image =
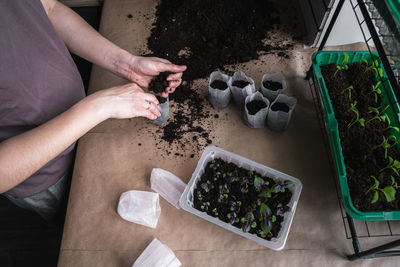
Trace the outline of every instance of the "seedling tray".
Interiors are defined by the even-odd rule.
[[[191,178],[185,189],[185,190],[180,199],[180,204],[181,208],[208,221],[235,233],[258,243],[273,250],[280,250],[284,247],[294,215],[302,188],[302,183],[298,179],[283,173],[240,156],[213,146],[208,146],[203,153]],[[216,158],[220,158],[224,160],[235,164],[250,171],[254,171],[259,173],[263,176],[267,176],[273,179],[286,180],[292,181],[294,185],[288,189],[292,191],[292,198],[288,205],[290,207],[290,211],[286,212],[281,226],[282,226],[277,238],[273,238],[269,241],[265,239],[261,238],[254,234],[246,233],[240,229],[228,223],[226,223],[201,211],[194,208],[194,198],[193,193],[196,188],[197,183],[200,179],[208,162]]]
[[[377,58],[380,66],[383,72],[383,77],[384,85],[379,85],[382,92],[381,97],[381,106],[385,107],[389,105],[385,112],[390,118],[392,125],[399,127],[399,106],[388,80],[387,76],[377,53],[372,52],[374,59],[371,58],[371,53],[368,51],[322,51],[312,54],[312,61],[315,78],[319,91],[319,96],[321,101],[325,126],[330,145],[330,149],[334,163],[339,182],[344,205],[345,209],[350,216],[358,220],[366,221],[387,220],[400,220],[400,211],[387,211],[365,212],[360,211],[355,208],[352,202],[347,181],[346,171],[339,134],[338,125],[332,105],[320,67],[326,65],[333,63],[339,65],[343,62],[345,52],[349,55],[349,59],[347,63],[360,62],[364,59],[371,63]],[[398,132],[392,131],[393,135],[400,139]]]

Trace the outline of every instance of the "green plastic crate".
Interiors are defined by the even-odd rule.
[[[394,17],[398,24],[399,26],[400,22],[400,0],[386,0],[386,2],[391,12],[393,17]]]
[[[323,115],[330,144],[331,151],[336,169],[343,199],[344,206],[348,214],[355,219],[365,221],[388,220],[400,220],[400,210],[392,211],[362,212],[356,209],[352,203],[347,182],[346,170],[344,162],[340,138],[339,135],[338,125],[325,82],[321,73],[320,67],[326,65],[333,63],[338,64],[342,64],[345,52],[349,55],[349,61],[346,63],[360,62],[364,59],[371,63],[374,59],[378,59],[383,72],[384,87],[381,83],[380,89],[382,90],[381,99],[381,106],[386,107],[390,102],[389,108],[385,111],[390,118],[392,125],[399,127],[400,125],[399,121],[400,109],[393,92],[389,83],[381,62],[377,53],[373,52],[373,60],[369,51],[320,51],[312,54],[312,61],[316,83],[319,88],[319,94],[324,113]],[[393,130],[392,134],[399,138],[399,134]],[[400,150],[400,144],[396,147]]]

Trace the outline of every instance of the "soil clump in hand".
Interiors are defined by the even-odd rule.
[[[247,103],[246,106],[248,111],[250,115],[254,115],[260,110],[266,107],[267,106],[263,101],[259,100],[254,100],[252,101]]]
[[[165,91],[169,84],[169,81],[167,81],[167,76],[171,74],[171,72],[162,72],[150,82],[149,89],[149,90],[154,92],[155,93],[161,93]]]

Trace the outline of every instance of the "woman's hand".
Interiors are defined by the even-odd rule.
[[[118,61],[127,63],[118,64],[120,69],[116,72],[121,74],[124,77],[144,88],[148,88],[149,84],[154,77],[158,75],[162,72],[173,72],[173,74],[170,74],[167,78],[169,85],[162,94],[165,98],[170,93],[174,92],[177,87],[181,84],[182,80],[182,72],[186,70],[186,66],[181,65],[181,66],[173,64],[168,60],[156,57],[151,57],[131,56],[128,60],[124,54],[125,58]]]
[[[135,83],[129,83],[131,84],[122,85],[99,91],[87,97],[89,101],[93,101],[102,112],[101,112],[104,119],[111,118],[123,119],[137,117],[145,117],[151,120],[154,120],[161,115],[158,104],[159,103],[156,97],[152,94],[146,93]]]

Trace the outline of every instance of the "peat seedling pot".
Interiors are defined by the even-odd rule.
[[[216,71],[211,73],[209,83],[209,92],[210,102],[215,109],[219,110],[224,108],[229,104],[231,97],[231,91],[229,88],[229,84],[230,76],[224,74]]]
[[[263,96],[260,92],[256,92],[246,97],[245,103],[244,118],[246,125],[252,128],[263,128],[265,125],[266,117],[267,119],[270,104],[269,100]]]
[[[169,100],[168,96],[167,98],[162,97],[160,93],[155,94],[153,93],[157,98],[157,99],[159,102],[159,106],[161,109],[161,116],[154,120],[148,120],[151,122],[159,126],[164,126],[166,123],[168,121],[170,112],[169,111]]]
[[[255,84],[253,79],[247,76],[241,71],[236,71],[232,77],[229,82],[229,86],[233,96],[236,105],[243,109],[244,109],[245,100],[247,96],[255,92]]]
[[[297,98],[287,96],[283,94],[279,94],[275,100],[275,101],[271,103],[269,112],[267,118],[267,125],[271,130],[276,131],[281,131],[285,130],[288,126],[294,109],[297,102]]]
[[[285,92],[287,87],[285,78],[280,74],[264,74],[262,78],[260,89],[263,95],[269,99],[271,103],[275,100],[278,95]]]
[[[213,146],[209,146],[205,149],[189,182],[180,200],[180,206],[185,210],[228,230],[274,250],[280,250],[284,247],[293,218],[302,187],[301,182],[297,179],[255,162]]]

